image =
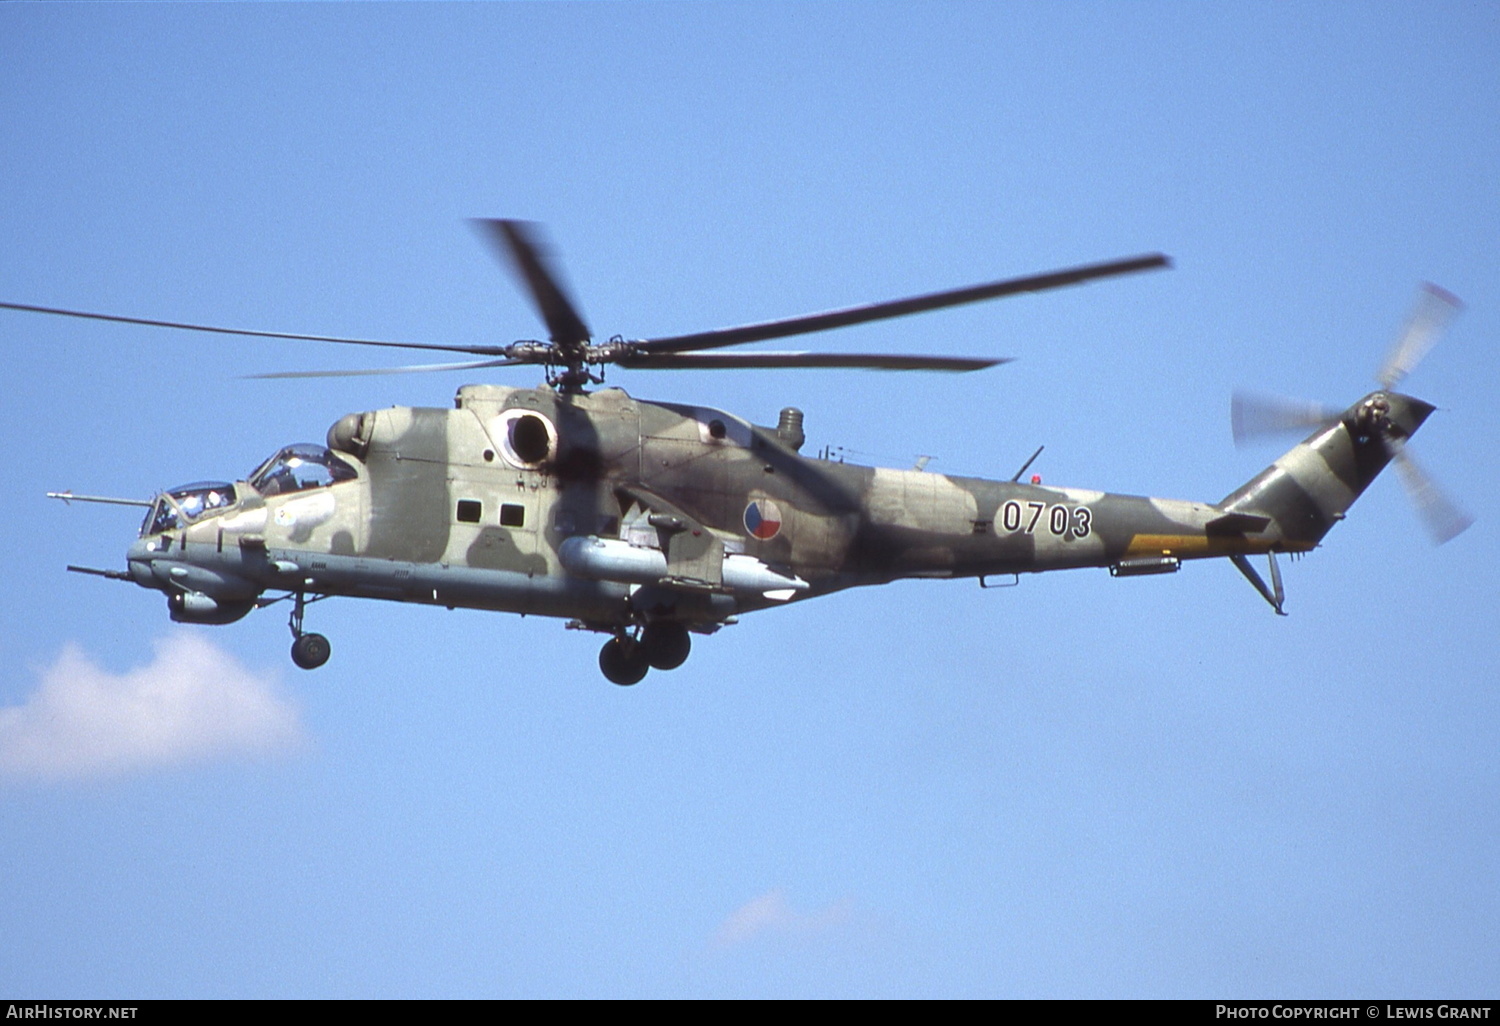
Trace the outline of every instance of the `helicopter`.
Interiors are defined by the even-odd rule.
[[[147,510],[123,570],[72,566],[67,569],[164,592],[172,621],[223,626],[274,603],[290,603],[291,658],[303,670],[324,666],[332,650],[327,637],[306,629],[307,606],[329,597],[353,597],[548,616],[605,636],[598,663],[608,681],[627,686],[685,663],[696,635],[711,635],[747,613],[901,579],[996,579],[1078,567],[1104,567],[1116,578],[1173,573],[1187,560],[1227,557],[1278,615],[1286,615],[1278,556],[1311,552],[1387,465],[1396,462],[1436,540],[1445,542],[1468,526],[1469,520],[1412,461],[1404,446],[1436,407],[1394,389],[1429,349],[1460,303],[1435,285],[1423,288],[1415,314],[1379,373],[1377,389],[1343,409],[1236,394],[1232,410],[1236,441],[1295,428],[1312,432],[1261,472],[1216,503],[1125,495],[1021,480],[1041,449],[1007,481],[857,465],[825,453],[805,456],[804,413],[787,406],[775,425],[759,425],[712,407],[642,400],[603,384],[603,369],[850,368],[969,372],[1007,362],[1000,358],[715,350],[1169,267],[1166,255],[1150,254],[872,304],[683,335],[594,342],[538,225],[518,220],[476,220],[474,224],[512,268],[548,330],[548,338],[491,346],[400,342],[251,330],[7,303],[9,310],[193,331],[466,354],[469,361],[379,369],[281,372],[254,377],[281,378],[541,366],[546,383],[532,388],[470,383],[458,388],[453,408],[397,407],[345,414],[331,425],[323,442],[283,446],[241,480],[186,483],[143,500],[49,492],[56,499],[141,506]],[[1269,584],[1249,560],[1267,556]]]

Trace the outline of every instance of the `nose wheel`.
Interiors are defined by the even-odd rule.
[[[295,665],[304,670],[312,670],[320,667],[327,662],[331,654],[331,646],[327,638],[321,634],[303,631],[303,620],[306,602],[305,594],[295,593],[293,609],[289,619],[289,626],[294,638],[291,648],[291,658]]]
[[[298,667],[307,670],[315,669],[325,664],[331,656],[331,646],[326,637],[317,633],[304,633],[294,640],[291,650],[291,658]]]

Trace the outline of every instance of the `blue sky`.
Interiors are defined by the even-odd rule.
[[[63,572],[63,566],[117,566],[137,524],[132,511],[48,503],[47,489],[133,496],[201,477],[241,476],[283,443],[319,439],[340,414],[394,404],[447,406],[461,375],[247,382],[240,374],[402,362],[399,355],[0,315],[7,366],[3,524],[13,552],[0,603],[0,991],[19,996],[1217,996],[1493,996],[1500,973],[1496,462],[1485,436],[1500,330],[1500,10],[1492,4],[0,5],[0,299],[277,330],[465,343],[535,337],[535,316],[463,218],[507,215],[547,222],[596,334],[659,335],[770,318],[1160,249],[1174,270],[832,333],[815,342],[831,350],[1012,355],[1016,363],[968,377],[841,372],[614,374],[637,397],[715,405],[764,423],[789,403],[807,411],[808,450],[837,445],[892,465],[1007,478],[1040,443],[1047,482],[1215,501],[1270,461],[1278,447],[1232,448],[1226,407],[1236,386],[1346,403],[1363,394],[1425,279],[1453,290],[1469,307],[1406,387],[1440,406],[1414,449],[1478,520],[1446,548],[1429,547],[1394,478],[1380,480],[1318,552],[1286,569],[1290,618],[1277,618],[1226,563],[1194,563],[1173,577],[1127,580],[1076,570],[986,592],[969,583],[910,582],[755,615],[699,644],[685,668],[621,690],[597,676],[595,639],[543,620],[339,600],[313,607],[334,659],[314,675],[289,665],[284,614],[268,609],[226,629],[172,626],[157,595]]]

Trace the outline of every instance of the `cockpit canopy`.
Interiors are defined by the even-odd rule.
[[[234,505],[236,498],[235,486],[227,482],[196,482],[173,488],[159,496],[149,512],[142,528],[142,535],[154,534],[196,521]]]
[[[330,485],[357,478],[355,469],[326,447],[308,443],[300,443],[285,447],[260,466],[248,479],[250,485],[266,498]]]
[[[357,478],[357,470],[328,449],[314,444],[303,443],[285,447],[266,461],[249,477],[248,482],[261,496],[266,498],[318,488]],[[142,536],[148,536],[194,523],[232,508],[240,497],[232,483],[208,481],[178,486],[159,495],[142,525]]]

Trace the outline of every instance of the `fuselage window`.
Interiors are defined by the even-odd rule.
[[[500,525],[508,527],[525,527],[525,507],[518,504],[502,504],[500,511]]]
[[[468,523],[480,523],[482,518],[482,502],[475,500],[457,500],[456,518],[459,522]]]

